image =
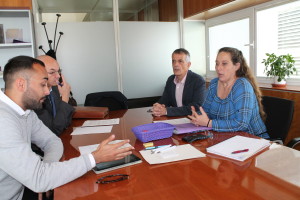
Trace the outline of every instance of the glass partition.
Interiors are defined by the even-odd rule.
[[[67,0],[50,0],[33,0],[33,5],[37,6],[40,13],[41,13],[39,19],[44,22],[56,22],[56,13],[61,13],[64,17],[59,20],[67,22],[99,21],[113,21],[113,0]],[[118,0],[119,14],[119,21],[153,21],[174,22],[178,20],[177,13],[177,0]]]

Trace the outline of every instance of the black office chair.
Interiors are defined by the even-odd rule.
[[[296,150],[296,146],[300,145],[300,137],[298,137],[293,139],[289,142],[288,142],[287,146],[291,148],[295,148]]]
[[[294,108],[294,101],[291,100],[274,97],[268,96],[263,96],[262,99],[262,103],[264,107],[264,110],[267,116],[265,124],[267,129],[267,131],[272,141],[282,144],[284,143],[286,138],[293,118]]]
[[[87,94],[85,101],[84,106],[106,107],[108,107],[110,111],[126,109],[128,109],[128,106],[127,99],[121,92],[117,91],[108,91],[104,92],[99,92]]]

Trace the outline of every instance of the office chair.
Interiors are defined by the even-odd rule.
[[[84,106],[106,107],[108,107],[110,111],[126,109],[128,109],[127,99],[121,92],[117,91],[107,91],[105,92],[99,92],[87,94],[85,101]]]
[[[268,96],[262,96],[262,102],[266,115],[267,115],[265,123],[267,130],[268,133],[270,137],[270,140],[278,143],[283,144],[286,138],[293,118],[294,108],[294,101],[291,100],[274,97]]]
[[[300,144],[300,137],[298,137],[293,139],[289,142],[288,142],[287,146],[291,148],[295,148],[296,146]]]

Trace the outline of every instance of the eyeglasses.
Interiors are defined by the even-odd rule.
[[[57,73],[57,74],[61,74],[62,70],[60,68],[58,71],[54,71],[48,72],[49,75],[53,75]]]
[[[127,180],[129,177],[129,175],[125,174],[113,174],[115,175],[110,175],[99,178],[96,182],[97,183],[105,184],[110,183],[116,182],[124,180]]]

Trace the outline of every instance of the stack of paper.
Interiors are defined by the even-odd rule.
[[[110,133],[112,129],[112,125],[119,124],[119,118],[114,118],[116,119],[100,120],[89,120],[85,121],[83,125],[80,127],[75,127],[71,135],[81,135],[86,134],[105,133]]]
[[[73,133],[72,131],[71,135],[79,135],[88,134],[105,133],[110,133],[112,129],[112,126],[98,126],[94,127],[78,127],[74,128]]]
[[[207,147],[207,152],[210,153],[215,154],[229,158],[240,161],[243,161],[260,151],[269,146],[270,145],[270,141],[263,139],[250,138],[242,136],[235,136],[215,145],[208,148]]]

